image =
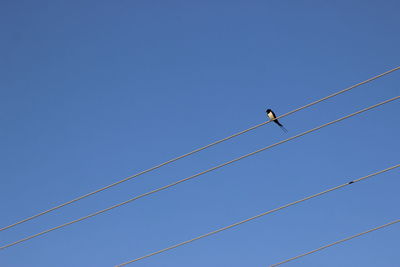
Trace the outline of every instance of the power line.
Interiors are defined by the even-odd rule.
[[[272,265],[270,265],[270,267],[274,267],[288,262],[305,256],[319,251],[324,249],[338,244],[352,239],[363,235],[392,225],[396,223],[400,222],[400,219],[393,221],[375,228],[371,229],[361,233],[345,238],[329,244],[316,249],[308,252],[286,260]]]
[[[130,176],[111,184],[76,198],[44,211],[32,216],[7,226],[0,228],[0,231],[2,231],[13,227],[41,216],[58,209],[78,201],[95,194],[110,188],[144,174],[181,159],[201,151],[218,144],[238,136],[262,126],[269,123],[271,121],[266,121],[242,131],[209,144],[185,154],[177,157],[155,166]],[[390,70],[361,82],[342,90],[327,96],[318,100],[296,109],[277,117],[279,119],[301,110],[309,107],[333,97],[343,93],[351,90],[359,86],[370,82],[400,69],[400,66]]]
[[[140,198],[150,195],[181,183],[217,169],[235,162],[258,153],[268,149],[279,145],[307,134],[325,127],[356,115],[374,108],[385,104],[400,98],[400,96],[395,97],[371,106],[330,122],[317,127],[281,141],[276,143],[232,160],[191,176],[180,180],[170,184],[156,189],[145,193],[105,209],[101,210],[80,218],[58,226],[27,237],[6,245],[0,247],[0,249],[3,249],[42,235],[47,233],[64,227],[83,220],[93,217],[113,209],[129,203]]]
[[[118,265],[116,267],[124,266],[131,263],[147,258],[178,247],[200,239],[220,232],[234,227],[253,220],[266,215],[286,208],[316,197],[352,184],[377,175],[396,168],[400,167],[400,163],[391,167],[365,176],[344,184],[334,187],[316,194],[307,197],[290,203],[268,211],[257,215],[247,219],[230,225],[216,230],[202,235],[197,237],[177,244],[157,251],[135,259]]]

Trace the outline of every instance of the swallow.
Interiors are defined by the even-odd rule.
[[[267,109],[266,112],[267,115],[269,119],[275,122],[284,132],[288,132],[286,128],[276,119],[276,115],[275,114],[271,109]]]

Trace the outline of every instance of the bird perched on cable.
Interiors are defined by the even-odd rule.
[[[267,108],[266,113],[269,119],[276,123],[284,132],[288,132],[286,128],[276,119],[276,115],[275,114],[271,109],[268,109]]]

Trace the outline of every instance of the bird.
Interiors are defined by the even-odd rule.
[[[266,112],[267,115],[269,119],[275,122],[285,133],[289,131],[276,119],[276,115],[275,114],[271,109],[267,109]]]

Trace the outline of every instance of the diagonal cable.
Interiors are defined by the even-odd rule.
[[[294,260],[308,255],[319,251],[338,244],[361,236],[380,229],[390,226],[396,223],[400,222],[400,219],[393,221],[388,223],[363,232],[337,241],[323,246],[316,249],[308,252],[291,258],[275,264],[271,265],[270,266],[270,267],[274,267],[280,265]]]
[[[218,144],[238,136],[262,126],[269,123],[271,121],[266,121],[242,131],[209,144],[185,154],[177,157],[155,166],[118,181],[106,186],[71,200],[29,217],[2,228],[0,228],[0,232],[36,218],[63,207],[105,190],[127,181],[146,173],[150,172],[171,163],[196,153]],[[296,109],[277,117],[279,119],[301,110],[309,107],[350,90],[384,76],[400,69],[400,66],[390,70],[373,77],[342,90],[332,94]]]
[[[357,179],[347,183],[334,187],[316,194],[307,197],[290,203],[268,211],[257,215],[247,219],[230,225],[216,230],[202,235],[197,237],[177,244],[160,250],[154,252],[138,258],[123,263],[115,266],[117,267],[124,266],[131,263],[159,254],[164,252],[195,241],[212,235],[220,232],[237,226],[274,212],[281,210],[308,200],[322,195],[349,185],[377,175],[396,168],[400,167],[400,164],[398,164],[388,168],[368,175]]]
[[[377,107],[385,104],[400,98],[400,96],[397,96],[379,103],[363,109],[343,117],[322,125],[281,141],[260,149],[214,167],[204,171],[180,180],[165,186],[156,189],[137,196],[128,200],[112,206],[108,208],[101,210],[80,218],[58,226],[27,237],[3,246],[0,249],[3,249],[42,235],[55,230],[59,229],[77,222],[85,220],[103,213],[118,207],[122,206],[138,199],[155,193],[189,180],[204,174],[215,170],[238,161],[258,153],[305,135],[309,133],[313,132],[330,125],[341,121],[356,115]]]

